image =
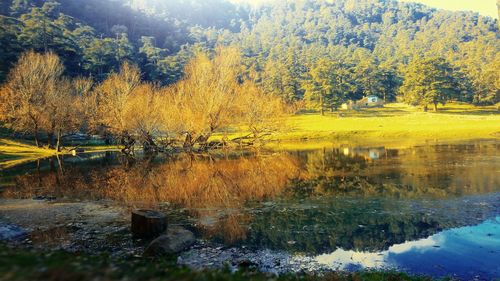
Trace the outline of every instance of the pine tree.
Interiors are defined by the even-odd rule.
[[[450,64],[445,60],[441,58],[430,58],[432,59],[415,60],[409,65],[403,85],[401,90],[404,95],[404,100],[411,105],[417,106],[422,106],[426,112],[430,105],[434,105],[434,110],[437,111],[439,103],[444,104],[451,99],[456,98],[459,93],[457,86],[457,81],[454,75],[454,71]]]

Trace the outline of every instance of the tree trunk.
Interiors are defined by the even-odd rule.
[[[59,152],[61,151],[61,137],[62,133],[61,130],[58,130],[57,137],[56,147],[56,151]]]
[[[438,110],[438,104],[436,103],[434,103],[434,112],[437,112]]]
[[[186,133],[186,137],[184,142],[183,147],[185,150],[191,151],[193,146],[193,138],[191,134],[190,133]]]
[[[320,107],[321,114],[322,116],[326,115],[324,113],[324,99],[322,94],[321,93],[320,100],[320,105],[321,109]]]
[[[166,216],[158,212],[150,210],[136,210],[132,212],[131,223],[131,230],[134,238],[155,238],[167,230],[167,221]]]
[[[425,113],[426,112],[428,111],[428,107],[426,104],[423,109]]]
[[[38,126],[35,126],[34,134],[35,144],[37,147],[41,147],[40,146],[38,135]]]
[[[134,146],[136,141],[135,140],[132,136],[127,133],[129,132],[123,132],[121,138],[121,144],[125,146],[124,147],[121,151],[126,154],[133,154],[134,152]]]

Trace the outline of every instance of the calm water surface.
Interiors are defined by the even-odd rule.
[[[329,147],[317,150],[276,153],[250,153],[191,156],[181,155],[173,157],[140,155],[133,159],[113,153],[104,153],[44,160],[0,171],[3,198],[32,198],[38,196],[85,200],[112,200],[125,206],[158,208],[169,214],[170,221],[186,225],[208,240],[225,246],[259,250],[265,249],[294,256],[305,256],[330,269],[355,270],[374,268],[395,268],[409,272],[434,276],[455,276],[465,280],[476,278],[490,280],[500,277],[500,141],[472,141],[457,144],[425,145],[399,149],[380,147]]]

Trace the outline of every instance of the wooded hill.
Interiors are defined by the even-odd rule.
[[[500,36],[497,20],[470,12],[452,12],[433,9],[423,5],[385,0],[286,0],[258,8],[238,6],[225,0],[194,1],[182,0],[161,1],[65,0],[51,1],[7,0],[0,3],[0,80],[5,80],[9,70],[23,52],[31,49],[40,52],[52,51],[62,59],[68,76],[89,76],[98,81],[104,80],[110,72],[117,71],[124,60],[138,65],[145,80],[167,85],[182,77],[183,67],[198,49],[211,52],[219,45],[236,45],[244,55],[245,74],[269,93],[281,96],[290,104],[303,100],[312,107],[318,104],[318,87],[324,84],[314,77],[314,69],[321,74],[326,69],[337,88],[331,91],[334,96],[324,106],[336,107],[340,101],[376,94],[390,101],[396,99],[412,61],[438,58],[446,60],[433,64],[435,68],[447,69],[446,74],[451,76],[449,84],[455,88],[452,99],[483,104],[493,104],[499,102]]]

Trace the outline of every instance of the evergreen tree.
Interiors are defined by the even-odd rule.
[[[422,106],[426,112],[429,106],[433,105],[436,112],[439,103],[443,104],[459,95],[459,91],[457,88],[457,81],[452,67],[447,61],[441,58],[429,58],[431,59],[414,60],[409,66],[401,90],[404,95],[404,99],[408,104],[416,106]]]

